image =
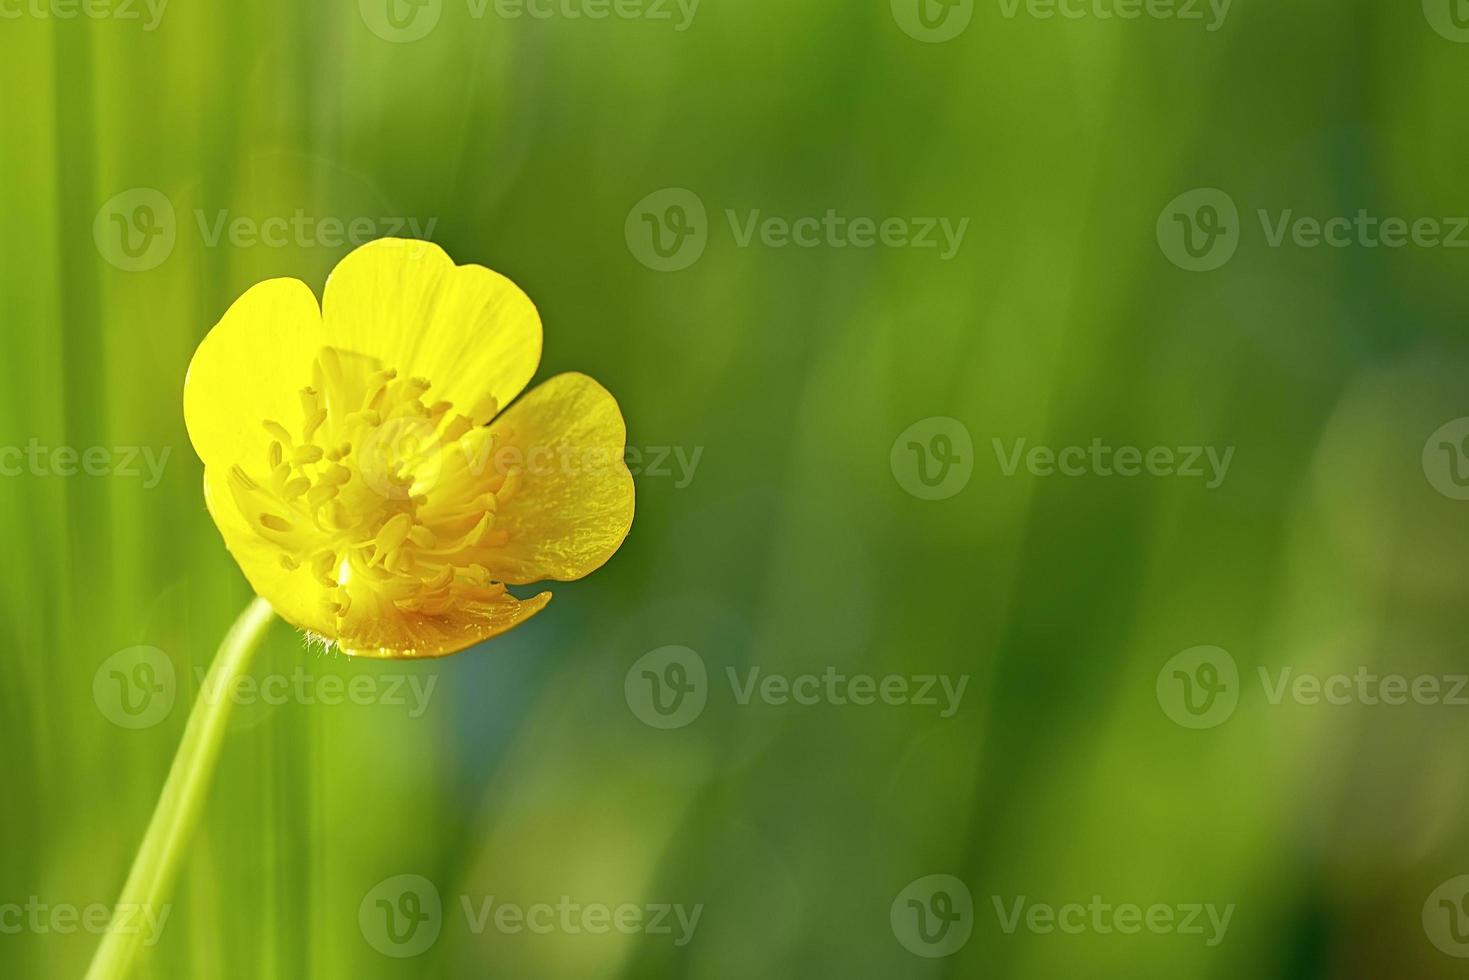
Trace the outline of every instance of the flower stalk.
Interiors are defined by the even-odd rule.
[[[271,605],[257,596],[239,616],[223,640],[197,698],[158,803],[115,908],[157,908],[163,904],[196,827],[234,703],[229,695],[237,678],[245,675],[274,615]],[[91,963],[85,980],[122,980],[130,974],[141,938],[137,932],[108,929]]]

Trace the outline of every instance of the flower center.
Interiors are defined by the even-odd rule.
[[[280,564],[290,572],[305,568],[322,589],[323,608],[340,625],[348,615],[380,618],[386,613],[441,615],[458,606],[493,599],[505,591],[484,566],[509,537],[494,525],[497,510],[518,488],[522,474],[518,466],[499,473],[489,467],[493,440],[486,425],[499,409],[492,397],[460,415],[449,401],[425,403],[429,380],[402,377],[373,358],[330,347],[321,349],[313,363],[312,385],[300,390],[300,424],[293,430],[273,418],[262,422],[271,439],[258,479],[237,464],[229,473],[229,487],[242,514],[260,536],[278,548]]]

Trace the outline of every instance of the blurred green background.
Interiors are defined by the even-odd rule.
[[[0,975],[79,977],[99,938],[52,912],[115,901],[217,642],[250,594],[205,511],[180,408],[183,375],[195,345],[233,299],[258,279],[293,275],[316,289],[359,234],[420,234],[515,279],[540,306],[547,337],[540,375],[585,370],[617,394],[642,461],[633,533],[613,561],[511,635],[438,663],[360,663],[322,654],[278,624],[253,674],[297,679],[284,703],[242,697],[167,921],[139,977],[1356,977],[1461,975],[1469,853],[1469,704],[1271,701],[1277,676],[1389,673],[1445,679],[1464,672],[1469,508],[1463,490],[1466,252],[1447,245],[1270,244],[1280,216],[1435,218],[1469,215],[1466,12],[1454,5],[1235,1],[1224,18],[1045,16],[1045,8],[931,0],[706,0],[689,16],[672,3],[536,7],[449,0],[143,4],[5,0],[0,6],[1,447],[47,446],[50,462],[0,476],[0,774]],[[1031,446],[1234,447],[1227,477],[1006,474],[1001,458],[1022,438]],[[969,219],[957,253],[895,244],[799,247],[741,238],[750,217],[819,218]],[[750,672],[968,678],[958,707],[739,697]],[[483,903],[701,907],[692,937],[640,929],[474,927]],[[1012,909],[1094,902],[1232,908],[1226,931],[1062,929],[1009,921]],[[675,644],[706,667],[703,710],[677,728],[649,724],[639,658]],[[1223,190],[1226,263],[1207,272],[1180,268],[1169,202],[1199,187]],[[1224,716],[1190,717],[1170,658],[1202,645],[1222,648]],[[400,875],[442,908],[411,949],[383,930]],[[132,656],[176,678],[139,717],[117,707]],[[961,467],[945,499],[926,499],[911,442]],[[638,234],[691,228],[673,272]],[[109,450],[72,477],[54,448]],[[331,685],[367,675],[373,696],[350,704]]]

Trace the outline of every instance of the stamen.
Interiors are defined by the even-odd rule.
[[[391,551],[395,549],[407,538],[411,525],[411,519],[407,513],[399,513],[385,523],[377,535],[375,543],[380,550]]]
[[[461,414],[450,401],[422,402],[432,383],[423,377],[402,377],[369,357],[324,347],[311,364],[311,385],[300,389],[299,437],[276,419],[261,420],[269,439],[257,470],[267,478],[257,482],[243,466],[233,466],[227,484],[244,519],[278,550],[277,562],[287,573],[303,572],[319,590],[318,607],[342,629],[342,620],[364,605],[376,617],[386,610],[406,616],[437,617],[495,597],[505,591],[486,568],[511,537],[497,522],[497,514],[522,486],[523,474],[518,468],[501,475],[485,464],[494,442],[485,426],[500,410],[496,398],[486,395]]]

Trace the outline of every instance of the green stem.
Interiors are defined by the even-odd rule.
[[[155,811],[122,891],[117,909],[152,909],[158,914],[197,824],[205,794],[216,762],[233,704],[232,693],[236,679],[246,674],[253,656],[273,617],[273,611],[265,599],[257,598],[240,614],[221,644],[196,701]],[[141,932],[108,929],[93,959],[85,980],[122,980],[131,972]]]

